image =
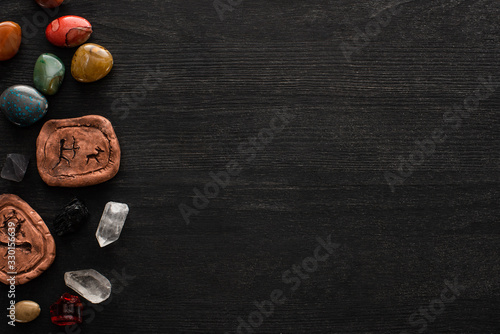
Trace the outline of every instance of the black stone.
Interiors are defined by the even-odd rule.
[[[83,202],[75,198],[75,199],[70,202],[54,220],[54,227],[57,235],[60,236],[76,232],[89,218],[90,215],[88,209]]]

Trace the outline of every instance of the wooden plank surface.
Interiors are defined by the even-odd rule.
[[[51,325],[47,309],[66,289],[63,278],[65,271],[93,268],[112,279],[115,289],[109,304],[88,308],[84,324],[71,333],[236,333],[241,322],[240,333],[447,333],[500,333],[499,196],[499,82],[500,2],[492,0],[385,1],[220,1],[223,21],[212,1],[148,0],[69,1],[55,13],[45,13],[32,1],[7,1],[1,5],[0,21],[17,20],[25,31],[21,51],[13,60],[0,63],[0,91],[14,84],[31,84],[35,59],[43,52],[55,52],[69,67],[74,50],[57,49],[46,41],[43,29],[52,18],[70,14],[86,17],[94,26],[92,41],[112,51],[116,66],[108,77],[94,84],[79,84],[68,73],[59,94],[49,98],[50,111],[44,120],[98,114],[109,118],[115,127],[123,153],[121,170],[114,180],[98,186],[79,189],[49,188],[36,172],[35,141],[43,122],[21,130],[0,118],[0,160],[8,153],[29,153],[32,158],[27,175],[19,185],[0,179],[0,192],[18,194],[37,210],[53,232],[52,219],[74,195],[87,202],[93,218],[78,234],[56,239],[58,258],[49,270],[31,283],[18,287],[16,298],[36,300],[42,307],[42,315],[35,322],[12,329],[2,319],[2,333],[58,333],[65,329]],[[128,203],[131,211],[119,242],[100,250],[94,235],[104,206],[110,200]],[[257,306],[278,289],[286,300],[264,316]],[[315,264],[310,258],[329,235],[338,248],[317,253],[328,258]],[[213,174],[225,175],[229,163],[233,172],[217,192],[211,183]],[[197,191],[206,192],[218,195],[193,205]],[[441,303],[443,289],[453,296],[451,284],[457,291],[454,300]],[[473,103],[477,88],[483,96],[467,113],[463,105]],[[7,308],[7,287],[0,287],[2,308]],[[435,144],[419,150],[418,141]],[[297,264],[311,271],[292,272]],[[386,178],[398,181],[391,190]],[[179,207],[189,213],[188,225]]]

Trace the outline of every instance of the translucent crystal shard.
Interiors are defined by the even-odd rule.
[[[92,269],[78,271],[66,272],[64,276],[65,282],[67,286],[75,291],[90,302],[96,304],[100,303],[108,299],[111,293],[111,284],[109,280],[97,271]]]
[[[129,208],[127,204],[120,203],[114,202],[108,202],[105,208],[102,216],[96,233],[96,237],[101,247],[104,247],[118,240],[124,225],[126,219],[129,212]]]
[[[21,182],[23,179],[27,169],[29,162],[29,157],[21,154],[8,154],[5,164],[1,172],[1,177],[4,179],[17,182]]]

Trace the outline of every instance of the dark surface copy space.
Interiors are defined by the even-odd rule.
[[[500,2],[493,0],[383,1],[218,1],[223,21],[211,1],[70,0],[55,14],[46,14],[31,0],[1,1],[0,19],[18,21],[26,31],[20,52],[13,60],[0,63],[0,90],[14,84],[32,84],[32,72],[37,57],[44,52],[56,53],[67,65],[66,81],[57,95],[49,98],[49,112],[42,122],[23,130],[0,118],[1,160],[10,152],[32,155],[26,178],[19,184],[0,180],[1,192],[18,194],[42,216],[53,233],[52,219],[75,196],[87,202],[92,220],[73,236],[56,237],[57,259],[45,274],[17,289],[17,300],[32,299],[42,306],[42,315],[32,323],[10,328],[4,314],[0,333],[57,333],[65,331],[50,323],[48,308],[66,291],[63,272],[94,268],[112,280],[115,289],[109,302],[89,308],[83,325],[70,333],[237,333],[288,333],[499,333],[500,280],[499,251],[499,89]],[[103,115],[112,121],[123,151],[122,165],[117,177],[103,185],[79,189],[50,188],[43,183],[35,168],[35,140],[45,120],[79,117],[89,114]],[[85,16],[94,26],[91,42],[105,46],[115,56],[115,67],[109,76],[95,84],[77,84],[68,71],[74,49],[59,49],[46,42],[44,28],[53,18],[69,14]],[[111,200],[130,204],[130,213],[120,240],[101,250],[94,236],[104,205]],[[7,287],[0,287],[3,314],[7,306]],[[191,213],[188,225],[179,210],[180,204]],[[396,182],[393,193],[385,177]],[[216,177],[220,185],[209,184]]]

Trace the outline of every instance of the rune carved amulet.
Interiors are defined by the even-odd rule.
[[[15,285],[24,284],[39,276],[53,263],[56,253],[56,249],[54,240],[49,230],[42,219],[29,205],[16,195],[6,194],[0,196],[0,281],[5,284],[10,285],[14,283]]]
[[[50,186],[69,187],[81,187],[90,186],[102,183],[114,177],[119,170],[121,154],[119,143],[111,123],[102,116],[91,115],[73,119],[51,120],[45,123],[37,139],[37,165],[39,173],[44,182]]]

